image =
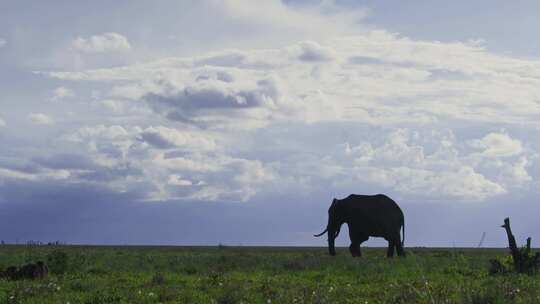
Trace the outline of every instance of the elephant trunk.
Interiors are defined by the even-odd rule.
[[[336,207],[338,200],[334,199],[329,209],[328,216],[328,222],[325,230],[321,233],[315,236],[317,237],[323,235],[326,231],[328,234],[328,244],[329,254],[333,256],[337,255],[336,254],[335,247],[335,239],[338,235],[340,230],[341,223],[342,223],[339,219],[338,215],[336,212]]]
[[[328,244],[329,254],[333,256],[337,255],[336,254],[335,247],[335,240],[339,233],[339,226],[334,223],[331,221],[329,221],[328,226]]]
[[[328,231],[328,227],[326,227],[324,231],[319,234],[315,234],[314,237],[319,237],[326,233]]]

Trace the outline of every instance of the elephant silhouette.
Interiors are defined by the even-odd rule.
[[[396,249],[398,256],[405,256],[404,246],[405,230],[404,216],[402,211],[395,201],[383,194],[371,195],[360,195],[352,194],[343,199],[334,199],[328,211],[328,221],[326,229],[321,233],[313,236],[319,237],[328,232],[328,244],[329,254],[333,256],[336,254],[335,247],[335,240],[339,234],[341,226],[345,223],[348,225],[351,244],[349,247],[350,252],[353,257],[357,257],[361,256],[360,244],[365,241],[371,236],[385,238],[388,242],[387,257],[393,257],[394,253],[394,249]],[[403,239],[400,238],[400,230],[403,230]]]

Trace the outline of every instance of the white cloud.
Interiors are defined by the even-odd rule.
[[[476,42],[443,42],[413,39],[382,30],[367,29],[357,22],[361,15],[339,11],[328,1],[306,8],[291,9],[279,1],[213,1],[204,3],[219,15],[215,17],[241,26],[252,50],[235,41],[212,51],[177,57],[162,57],[157,60],[116,67],[41,74],[98,88],[100,92],[91,102],[103,111],[85,121],[86,125],[64,137],[68,145],[73,145],[100,167],[96,169],[115,190],[124,191],[146,185],[140,192],[146,200],[192,199],[245,201],[262,193],[304,190],[308,193],[324,188],[327,192],[390,191],[411,199],[479,201],[533,186],[536,177],[528,171],[532,162],[530,144],[525,138],[515,139],[504,133],[491,133],[494,122],[512,131],[514,127],[538,133],[540,109],[540,61],[495,54]],[[103,35],[76,39],[72,48],[89,53],[131,49],[126,37]],[[255,40],[273,40],[278,35],[279,43],[258,44]],[[72,176],[88,178],[89,172],[70,172]],[[480,138],[471,139],[470,134],[481,134]],[[84,99],[82,88],[76,97]]]
[[[344,128],[361,125],[386,128],[379,140],[363,140],[354,144],[346,143],[341,153],[312,159],[297,158],[303,147],[285,148],[291,156],[276,163],[259,162],[264,171],[277,176],[287,176],[287,183],[314,190],[321,184],[330,184],[339,189],[352,188],[355,183],[393,190],[408,196],[426,199],[484,200],[513,190],[516,186],[527,187],[532,181],[526,169],[526,161],[502,160],[497,170],[489,162],[489,158],[514,157],[524,153],[523,143],[504,134],[490,133],[482,138],[460,142],[451,131],[455,126],[476,129],[495,121],[512,125],[537,124],[540,75],[533,69],[523,69],[523,65],[540,66],[540,62],[492,54],[477,45],[413,40],[383,31],[371,31],[364,34],[318,42],[301,42],[277,49],[247,50],[229,50],[191,57],[173,58],[118,68],[48,74],[61,79],[97,81],[109,86],[110,97],[132,102],[136,106],[146,105],[158,117],[180,128],[145,128],[136,133],[140,143],[146,143],[156,150],[175,150],[182,146],[191,147],[194,130],[216,133],[220,140],[221,151],[237,151],[249,138],[241,140],[231,137],[229,131],[255,132],[264,127],[271,130],[275,125],[294,123],[302,125],[343,124]],[[235,192],[230,189],[252,178],[242,178],[229,172],[225,163],[238,158],[231,155],[216,162],[209,154],[211,144],[198,143],[199,149],[189,148],[190,154],[165,157],[164,153],[148,152],[154,166],[164,171],[155,179],[168,181],[171,174],[178,174],[200,190],[173,194],[162,182],[152,194],[157,199],[188,196],[216,200],[231,196],[243,200],[263,190],[258,186],[246,186]],[[292,186],[270,178],[266,189],[280,191]],[[291,142],[299,141],[302,135],[290,130],[284,137]],[[228,178],[237,184],[217,182],[216,176]],[[257,172],[255,162],[248,168],[243,172]],[[509,106],[508,100],[515,100],[520,106]],[[340,133],[324,133],[332,138]]]
[[[246,201],[259,192],[267,182],[271,182],[275,177],[275,172],[270,168],[263,165],[260,161],[235,158],[224,155],[193,153],[184,153],[177,156],[157,153],[145,170],[145,174],[152,177],[149,181],[154,184],[157,190],[147,194],[149,200],[191,199],[213,201]]]
[[[7,41],[5,39],[1,38],[0,39],[0,48],[4,47],[7,43]]]
[[[83,141],[89,138],[103,138],[109,140],[128,137],[129,135],[128,131],[124,127],[117,125],[108,126],[102,125],[97,125],[95,126],[88,126],[80,128],[75,134],[74,138],[77,140]]]
[[[402,191],[407,194],[425,198],[458,198],[464,200],[484,200],[487,198],[506,193],[507,191],[504,187],[490,180],[484,176],[478,173],[471,167],[464,166],[455,171],[449,171],[440,173],[435,171],[413,170],[406,168],[401,168],[394,171],[397,175],[397,189]]]
[[[173,116],[186,109],[183,105],[194,105],[192,98],[212,97],[214,103],[213,116],[228,113],[233,105],[246,108],[261,100],[248,98],[256,95],[270,97],[275,104],[277,96],[281,102],[280,107],[264,107],[264,113],[257,113],[259,123],[252,126],[263,126],[261,119],[291,116],[283,115],[284,107],[298,119],[312,122],[328,120],[346,121],[353,120],[379,125],[450,123],[457,121],[485,123],[496,121],[513,124],[530,123],[538,126],[540,92],[536,89],[540,84],[540,75],[534,67],[540,68],[540,61],[493,54],[478,46],[465,43],[448,43],[414,40],[383,31],[370,31],[360,35],[331,39],[321,42],[302,42],[278,49],[248,50],[229,50],[206,55],[180,58],[167,58],[153,62],[116,68],[69,72],[53,72],[47,74],[55,78],[77,80],[92,80],[111,84],[113,96],[137,99],[149,94],[162,99],[160,113]],[[276,96],[264,88],[257,88],[257,80],[274,79]],[[218,104],[230,106],[218,108]]]
[[[65,170],[43,170],[37,173],[27,173],[19,171],[0,167],[0,181],[7,179],[19,179],[32,181],[45,180],[64,180],[70,177],[69,171]]]
[[[325,47],[313,41],[305,41],[298,45],[299,50],[298,58],[303,61],[311,62],[324,61],[328,61],[332,60],[335,56],[335,51],[329,47]]]
[[[433,200],[442,200],[455,199],[471,201],[479,201],[508,192],[504,183],[500,183],[496,174],[483,175],[468,163],[469,158],[465,151],[458,151],[455,147],[457,143],[454,135],[448,130],[443,132],[421,133],[407,129],[396,129],[386,134],[383,142],[377,146],[364,142],[354,146],[346,143],[343,151],[345,158],[340,160],[339,153],[334,162],[343,168],[334,177],[349,175],[352,179],[345,181],[335,181],[336,185],[349,186],[360,183],[391,189],[409,197]],[[432,151],[427,154],[426,150]]]
[[[86,53],[100,53],[111,52],[128,51],[132,48],[127,38],[117,33],[112,32],[108,32],[100,35],[94,35],[88,38],[78,37],[72,42],[73,49]]]
[[[152,126],[144,128],[137,126],[99,125],[83,127],[63,139],[69,142],[76,143],[85,155],[89,155],[93,163],[100,166],[90,172],[71,172],[74,180],[76,176],[82,180],[99,177],[105,182],[107,187],[121,191],[135,188],[142,184],[146,185],[140,199],[152,201],[181,200],[245,201],[257,194],[265,183],[274,179],[276,173],[268,166],[259,161],[230,156],[220,147],[210,132],[193,129],[175,129],[162,126]]]
[[[180,175],[170,175],[167,183],[170,185],[179,186],[192,186],[193,184],[193,182],[189,180],[183,179],[182,178]]]
[[[222,12],[222,16],[227,20],[231,20],[250,25],[251,31],[255,31],[261,35],[263,39],[276,39],[275,35],[278,35],[280,41],[301,37],[314,37],[318,38],[335,36],[336,35],[346,35],[351,33],[358,32],[358,28],[363,28],[358,22],[367,16],[367,10],[362,9],[350,10],[339,9],[332,1],[319,1],[303,8],[292,9],[281,1],[271,1],[257,2],[241,0],[227,0],[225,1],[212,1],[207,4],[215,10]]]
[[[0,127],[2,127],[6,126],[6,122],[1,118],[0,119]]]
[[[509,135],[502,133],[488,133],[484,138],[469,141],[469,144],[473,147],[484,151],[481,152],[483,156],[492,157],[505,157],[517,155],[523,152],[522,142],[516,139],[512,139]]]
[[[180,148],[201,151],[214,151],[217,149],[217,145],[214,139],[207,134],[202,132],[198,132],[194,130],[190,131],[182,131],[161,126],[156,127],[148,127],[140,132],[139,139],[142,141],[146,142],[155,147],[160,149],[175,148]]]
[[[75,93],[71,89],[64,87],[59,87],[55,89],[54,89],[52,93],[53,96],[52,96],[51,100],[54,101],[58,101],[65,98],[75,97]]]
[[[270,115],[278,106],[281,94],[278,79],[270,77],[243,83],[208,80],[197,81],[188,85],[177,87],[173,84],[166,84],[166,88],[163,93],[147,93],[144,98],[154,111],[171,120],[207,127],[219,127],[232,124],[243,125],[263,124],[270,119]]]
[[[41,113],[32,113],[28,115],[28,117],[29,121],[35,124],[40,125],[50,125],[54,123],[54,121],[52,118],[45,114]]]

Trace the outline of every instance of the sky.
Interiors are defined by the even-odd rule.
[[[326,246],[325,239],[312,236],[325,228],[330,201],[352,194],[387,194],[401,206],[406,220],[406,246],[476,247],[485,232],[484,247],[506,247],[506,236],[500,225],[508,215],[519,244],[529,236],[540,241],[540,201],[540,42],[537,38],[539,1],[455,1],[442,3],[430,1],[275,0],[93,1],[0,1],[0,239],[14,243],[30,240],[88,244]],[[383,239],[371,238],[365,246],[385,246]],[[337,244],[348,246],[346,227]]]

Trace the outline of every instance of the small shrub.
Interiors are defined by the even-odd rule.
[[[490,262],[489,273],[490,275],[494,275],[507,273],[509,271],[505,265],[497,259],[492,259],[488,261]]]
[[[107,294],[100,291],[101,292],[97,292],[90,294],[92,295],[87,295],[87,297],[84,303],[85,304],[96,304],[117,303],[121,303],[123,298],[119,295],[113,294]]]
[[[174,290],[168,289],[167,289],[160,291],[158,294],[158,298],[159,302],[171,302],[177,299],[177,296]]]
[[[510,255],[509,255],[504,258],[500,259],[490,259],[489,274],[492,275],[509,273],[514,271],[514,261],[512,256]]]
[[[153,276],[151,282],[152,280],[152,284],[157,285],[161,285],[165,284],[165,278],[162,273],[158,272],[156,272]]]
[[[93,289],[93,285],[89,283],[84,280],[75,280],[70,283],[70,289],[74,291],[81,292],[88,292],[92,290]]]
[[[55,250],[53,251],[47,255],[47,264],[51,273],[62,275],[63,274],[67,271],[68,267],[68,255],[63,251],[59,250]]]
[[[222,283],[223,279],[223,273],[219,272],[212,272],[208,275],[207,280],[209,281],[210,285],[218,285]]]
[[[93,267],[94,268],[90,268],[88,271],[89,274],[98,275],[106,275],[109,273],[106,270],[98,267]]]
[[[198,269],[193,266],[188,266],[184,268],[184,272],[189,275],[192,275],[197,274],[198,271],[196,270]]]
[[[412,286],[407,284],[403,284],[400,288],[398,288],[396,293],[391,296],[391,303],[397,303],[395,304],[404,303],[413,303],[418,301],[418,294],[416,290]]]
[[[300,260],[290,260],[283,263],[283,267],[287,270],[302,270],[306,269],[306,266],[304,262]]]
[[[233,304],[240,303],[242,299],[238,288],[234,286],[226,286],[226,287],[222,289],[217,298],[216,301],[219,304]]]
[[[467,296],[464,302],[468,304],[493,304],[497,303],[497,296],[494,294],[489,292],[481,291],[476,291],[471,294]]]

